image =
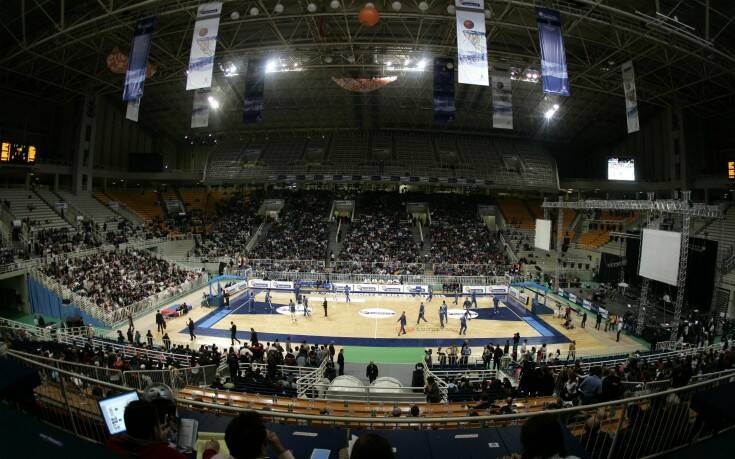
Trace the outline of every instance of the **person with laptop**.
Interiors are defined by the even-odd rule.
[[[125,407],[124,414],[125,432],[118,435],[111,436],[107,443],[110,449],[126,457],[134,457],[142,459],[188,459],[185,455],[170,446],[166,438],[166,428],[159,423],[159,413],[154,403],[144,400],[133,400]]]

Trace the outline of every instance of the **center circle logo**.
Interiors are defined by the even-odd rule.
[[[389,309],[377,308],[370,308],[366,309],[359,310],[359,315],[369,318],[378,319],[382,319],[389,318],[395,315],[395,311]]]
[[[289,306],[281,306],[276,309],[277,314],[290,315],[290,310]],[[296,314],[300,314],[303,315],[304,313],[304,306],[301,304],[296,304],[295,310]],[[313,312],[313,308],[309,307],[308,311],[311,313]]]
[[[461,309],[448,309],[447,314],[448,318],[452,319],[456,319],[458,320],[465,314],[465,310]],[[468,310],[469,314],[469,319],[474,319],[478,317],[478,313],[470,310]]]

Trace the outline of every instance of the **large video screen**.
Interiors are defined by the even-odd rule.
[[[608,158],[608,180],[627,181],[635,181],[635,164],[633,159],[614,158]]]

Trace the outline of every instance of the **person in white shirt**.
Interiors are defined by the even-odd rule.
[[[278,459],[295,459],[291,451],[285,448],[275,433],[268,430],[264,424],[260,415],[254,412],[242,412],[239,416],[233,419],[228,425],[225,432],[225,442],[229,451],[229,455],[218,453],[211,459],[259,459],[273,456],[268,454],[269,447]]]

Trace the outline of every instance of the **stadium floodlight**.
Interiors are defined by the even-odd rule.
[[[249,12],[250,16],[258,16],[259,14],[259,9],[256,7],[252,7]]]
[[[425,1],[421,1],[418,5],[419,10],[423,11],[427,11],[429,8],[429,4]]]
[[[275,13],[278,14],[283,13],[284,9],[284,7],[279,1],[279,3],[275,5],[274,10]]]
[[[402,7],[402,3],[399,1],[396,1],[392,2],[391,6],[394,11],[400,11]]]
[[[217,109],[220,107],[220,104],[218,100],[214,97],[210,95],[209,97],[208,95],[208,100],[210,107],[216,110]]]
[[[427,64],[427,60],[426,59],[422,59],[418,62],[417,67],[418,69],[422,71],[426,68]]]
[[[553,108],[555,111],[559,109],[560,108],[559,104],[555,104],[554,103]]]
[[[330,2],[330,6],[332,9],[336,9],[340,8],[341,4],[340,4],[339,0],[333,0]]]
[[[312,2],[310,2],[307,6],[307,8],[308,12],[313,13],[315,13],[316,12],[318,8],[316,4]]]
[[[272,73],[276,71],[277,67],[277,61],[274,59],[272,59],[268,61],[266,65],[266,73]]]
[[[550,120],[554,115],[555,111],[552,109],[548,109],[544,114],[544,115],[547,120]]]
[[[456,9],[454,5],[450,4],[447,7],[447,13],[452,15],[456,13]]]

